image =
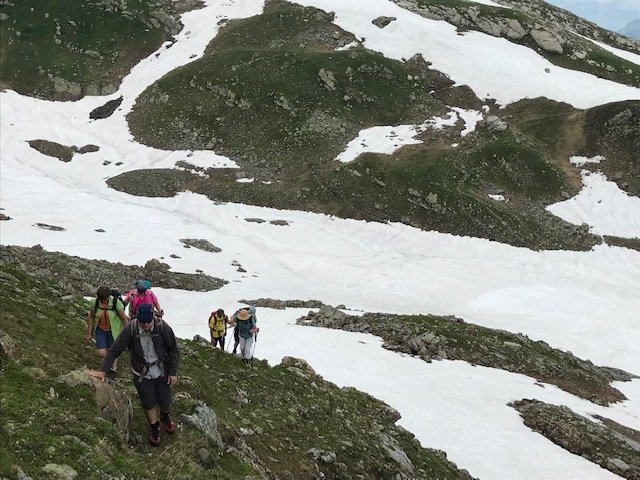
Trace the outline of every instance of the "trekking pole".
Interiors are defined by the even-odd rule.
[[[254,341],[252,345],[251,358],[252,359],[254,355],[256,345],[257,341],[257,336],[258,338],[257,331],[254,335]]]

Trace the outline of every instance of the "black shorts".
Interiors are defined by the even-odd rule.
[[[138,375],[134,375],[133,380],[139,395],[140,400],[143,410],[151,410],[158,404],[163,411],[168,411],[171,404],[171,386],[167,382],[167,377],[165,376],[158,377],[157,379],[151,379],[143,378],[140,383]]]

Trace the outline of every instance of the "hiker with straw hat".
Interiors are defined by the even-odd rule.
[[[229,324],[234,325],[238,334],[240,351],[245,364],[249,364],[251,361],[253,353],[253,345],[255,340],[254,335],[260,330],[256,325],[256,321],[254,317],[247,308],[244,308],[239,310],[229,318]]]

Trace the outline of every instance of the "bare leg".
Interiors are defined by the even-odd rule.
[[[157,410],[154,406],[154,408],[149,410],[145,410],[145,416],[149,424],[151,425],[155,424],[158,420]]]

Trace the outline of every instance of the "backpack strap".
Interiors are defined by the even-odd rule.
[[[163,364],[167,358],[159,358],[155,361],[151,363],[144,362],[144,356],[141,362],[136,362],[142,365],[138,377],[138,382],[141,383],[145,376],[148,372],[150,368],[154,366]],[[129,322],[132,329],[132,338],[131,342],[132,348],[134,342],[139,336],[138,319],[134,319]],[[166,344],[164,322],[160,319],[154,318],[155,327],[158,331],[158,335],[162,336]],[[164,371],[164,365],[163,368]]]
[[[111,310],[115,312],[117,312],[117,303],[119,299],[115,294],[114,296],[112,292],[109,296],[112,297],[111,307],[108,306],[105,310]],[[94,305],[94,312],[97,312],[98,309],[103,309],[99,306],[100,304],[100,298],[96,297]]]

